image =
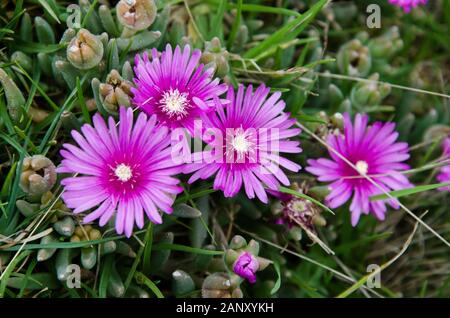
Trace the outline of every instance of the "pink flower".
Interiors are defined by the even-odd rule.
[[[300,129],[289,128],[295,123],[295,119],[289,119],[289,113],[284,113],[285,103],[280,99],[281,93],[277,92],[268,97],[270,89],[261,84],[253,93],[252,85],[246,89],[240,84],[236,96],[233,88],[230,87],[226,98],[232,103],[224,109],[218,105],[215,113],[211,114],[205,121],[208,128],[206,133],[211,132],[213,136],[208,136],[204,139],[212,149],[202,153],[201,159],[195,159],[194,163],[186,166],[185,173],[196,171],[187,182],[191,183],[199,179],[206,179],[215,174],[214,188],[224,191],[225,198],[236,196],[243,184],[248,198],[254,198],[255,194],[262,202],[267,203],[268,198],[263,185],[272,190],[278,190],[280,183],[286,186],[290,183],[287,177],[279,166],[295,172],[299,170],[300,166],[280,156],[279,153],[297,153],[301,152],[298,141],[291,141],[287,138],[296,136],[300,133]]]
[[[80,213],[96,207],[94,211],[84,218],[84,222],[90,222],[99,218],[99,225],[104,226],[115,213],[115,227],[118,234],[125,232],[126,236],[130,238],[135,222],[140,229],[144,226],[144,211],[153,223],[163,223],[157,208],[167,213],[171,213],[175,195],[183,190],[177,185],[180,181],[172,176],[181,172],[181,167],[173,164],[171,159],[170,136],[167,127],[156,127],[156,115],[147,120],[146,114],[140,113],[133,128],[133,113],[131,108],[120,107],[120,122],[117,130],[115,120],[111,116],[108,121],[108,127],[100,115],[96,114],[93,118],[94,128],[86,123],[81,129],[82,134],[73,130],[72,135],[79,147],[65,143],[61,152],[63,159],[58,171],[62,173],[75,173],[79,175],[63,179],[61,183],[64,187],[63,200],[69,208],[74,209],[73,213]]]
[[[214,111],[215,106],[213,99],[226,91],[227,86],[219,83],[219,78],[213,79],[213,68],[205,69],[204,65],[199,63],[201,56],[201,50],[194,50],[192,54],[190,46],[186,45],[182,52],[178,45],[172,53],[172,47],[168,44],[159,58],[157,49],[152,49],[151,60],[146,52],[142,56],[136,55],[135,60],[135,69],[136,77],[134,81],[137,87],[131,89],[134,95],[133,102],[148,114],[157,116],[157,120],[170,128],[185,127],[192,133],[195,119],[204,117],[209,112]]]
[[[420,5],[425,5],[427,4],[427,0],[389,0],[389,3],[402,8],[403,9],[405,13],[409,13],[412,9]]]
[[[256,272],[259,268],[259,262],[251,253],[247,252],[243,252],[234,263],[233,268],[234,273],[243,278],[247,279],[250,283],[254,284],[256,281]]]
[[[440,172],[438,176],[437,175],[437,180],[441,183],[445,183],[450,182],[450,164],[447,164],[440,169]],[[443,154],[444,160],[449,160],[450,158],[450,136],[449,136],[444,140],[443,145]],[[446,187],[439,188],[439,190],[444,191],[450,191],[450,186],[446,186]]]
[[[371,126],[367,127],[368,119],[367,115],[356,114],[354,126],[353,126],[349,115],[344,113],[344,134],[334,135],[329,135],[327,141],[330,146],[355,165],[358,171],[356,171],[330,150],[331,160],[323,158],[308,161],[307,171],[317,176],[319,181],[326,182],[333,181],[329,186],[331,192],[326,199],[329,208],[336,208],[344,204],[354,195],[350,206],[352,226],[356,226],[362,213],[366,214],[373,213],[378,220],[385,220],[386,207],[384,201],[369,201],[370,196],[384,193],[359,173],[368,175],[386,191],[405,189],[412,186],[406,177],[399,172],[410,168],[403,161],[409,159],[408,144],[403,142],[396,142],[398,134],[395,130],[395,123],[386,123],[376,122]],[[388,203],[394,208],[399,209],[398,201],[389,199]]]

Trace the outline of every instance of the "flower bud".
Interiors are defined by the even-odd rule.
[[[358,106],[364,107],[365,106],[372,106],[379,105],[386,96],[390,93],[391,89],[390,84],[381,83],[377,83],[379,76],[377,72],[368,78],[374,82],[360,82],[354,86],[351,92],[350,98],[353,103]]]
[[[253,255],[248,252],[243,252],[238,258],[235,262],[233,266],[233,272],[239,276],[246,279],[253,284],[256,282],[256,277],[255,273],[259,268],[259,263],[257,259]]]
[[[136,31],[147,29],[150,25],[151,26],[155,19],[156,18],[157,8],[153,0],[122,0],[117,3],[116,9],[117,17],[120,23],[127,28]]]
[[[56,169],[53,163],[49,159],[44,156],[40,155],[35,155],[31,157],[26,157],[23,162],[22,172],[19,184],[22,190],[27,193],[34,196],[39,196],[50,190],[56,182]]]
[[[337,63],[340,70],[342,74],[353,76],[359,76],[363,77],[367,75],[371,68],[372,64],[372,60],[370,52],[368,48],[362,44],[360,40],[355,39],[343,45],[342,45],[338,52],[337,57]]]
[[[228,62],[229,53],[226,49],[221,47],[221,44],[219,38],[215,37],[210,41],[205,42],[205,49],[202,55],[200,62],[206,65],[211,65],[214,69],[217,76],[222,77],[229,73],[230,68]]]
[[[128,81],[123,79],[117,71],[113,69],[109,74],[106,79],[106,83],[101,83],[99,86],[99,91],[101,100],[105,108],[111,112],[116,112],[119,106],[130,106],[132,96],[131,89],[132,83]]]
[[[80,29],[77,34],[70,42],[67,48],[67,58],[71,64],[75,67],[79,69],[85,70],[90,69],[98,65],[103,57],[104,49],[103,44],[99,38],[91,33],[85,29]]]
[[[230,248],[233,249],[239,249],[243,248],[247,246],[247,244],[246,239],[239,235],[235,235],[232,239],[229,245]]]

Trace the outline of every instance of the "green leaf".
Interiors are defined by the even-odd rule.
[[[38,0],[38,1],[43,7],[58,24],[60,24],[61,23],[57,15],[46,0]]]
[[[153,293],[158,297],[156,298],[164,298],[164,296],[155,283],[143,274],[139,272],[136,272],[135,275],[136,280],[139,282],[141,282],[151,289]]]
[[[450,182],[445,182],[447,183],[442,183],[426,185],[423,185],[412,188],[400,190],[393,191],[389,192],[390,195],[395,198],[399,198],[400,197],[418,193],[437,189],[443,187],[450,186]],[[381,195],[377,195],[370,197],[370,201],[374,201],[390,199],[388,198],[390,197],[386,194],[379,194]]]
[[[226,0],[221,0],[216,14],[213,18],[211,22],[211,29],[209,34],[210,40],[214,37],[218,37],[222,42],[223,40],[223,18],[227,2]]]
[[[5,289],[6,289],[9,278],[17,265],[31,253],[31,251],[25,251],[15,257],[9,264],[8,264],[6,268],[2,273],[0,277],[0,298],[3,298],[5,293]]]
[[[84,97],[82,88],[80,82],[79,77],[77,77],[76,80],[76,87],[78,96],[78,100],[81,107],[82,112],[85,123],[92,124],[91,118],[88,111]]]
[[[31,42],[26,42],[19,39],[15,39],[14,44],[14,48],[21,51],[25,53],[53,53],[58,51],[66,47],[67,45],[66,43],[54,44],[46,44]]]
[[[329,0],[321,0],[317,3],[307,11],[290,22],[285,25],[267,38],[258,45],[252,48],[244,54],[243,58],[252,59],[256,59],[261,54],[272,47],[291,40],[297,37],[306,27],[313,19],[316,15]]]
[[[281,286],[281,275],[280,266],[278,262],[273,262],[274,267],[277,274],[277,282],[276,280],[275,284],[270,293],[273,295],[278,291]]]

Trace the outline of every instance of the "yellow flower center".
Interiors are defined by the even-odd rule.
[[[126,182],[132,178],[132,170],[129,166],[122,163],[122,164],[117,165],[117,166],[114,171],[115,174],[118,179],[123,182]]]

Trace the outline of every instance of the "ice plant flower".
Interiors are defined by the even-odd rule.
[[[336,208],[344,204],[353,195],[352,202],[350,206],[352,226],[356,226],[362,213],[367,214],[371,213],[379,220],[385,220],[386,206],[384,201],[369,201],[370,196],[384,193],[362,175],[369,175],[384,191],[399,190],[413,186],[401,172],[410,168],[403,162],[409,158],[408,144],[404,142],[396,142],[398,134],[395,130],[395,123],[386,123],[376,122],[368,127],[368,115],[357,114],[353,126],[348,112],[344,116],[344,133],[338,135],[330,134],[327,139],[327,144],[356,166],[357,171],[349,165],[332,151],[328,151],[332,159],[321,158],[316,160],[308,160],[307,171],[317,176],[319,181],[326,182],[333,181],[329,186],[331,193],[326,197],[327,205],[331,208]],[[387,202],[394,208],[399,209],[398,201],[392,199]]]
[[[243,252],[238,258],[235,262],[233,268],[234,273],[243,278],[247,279],[250,283],[254,284],[256,281],[256,272],[259,268],[259,263],[257,259],[251,253],[247,252]]]
[[[198,64],[201,57],[201,51],[197,49],[192,52],[190,46],[186,45],[182,51],[178,45],[173,52],[169,43],[159,58],[157,50],[153,48],[150,59],[147,53],[135,56],[135,80],[136,88],[131,88],[134,95],[133,102],[149,115],[155,114],[159,122],[171,128],[183,127],[192,133],[195,119],[202,118],[209,112],[214,111],[215,107],[213,99],[226,91],[226,84],[220,84],[218,78],[213,79],[214,68],[205,68],[204,64]]]
[[[97,114],[93,117],[93,126],[86,124],[81,127],[81,134],[73,129],[72,136],[79,146],[64,143],[61,153],[63,159],[57,171],[61,173],[74,173],[78,175],[64,179],[60,182],[64,187],[62,198],[68,207],[72,209],[74,213],[80,213],[95,207],[94,211],[87,215],[84,219],[86,223],[98,219],[101,227],[115,214],[115,227],[118,234],[126,233],[127,238],[131,236],[135,222],[140,229],[144,226],[144,211],[153,223],[162,223],[162,218],[158,212],[158,208],[167,213],[171,213],[175,195],[183,189],[177,185],[180,181],[172,176],[181,172],[181,166],[173,164],[171,157],[170,136],[167,126],[156,126],[156,115],[149,118],[141,112],[133,126],[133,109],[120,107],[120,122],[117,129],[115,120],[110,116],[107,126],[101,115]]]
[[[444,183],[450,182],[450,164],[447,164],[440,169],[440,173],[438,174],[437,179],[439,182]],[[449,136],[444,140],[443,145],[443,154],[444,160],[449,160],[450,158],[450,136]],[[444,191],[450,191],[450,186],[446,186],[439,189],[439,190]]]
[[[185,173],[195,172],[187,182],[192,183],[199,179],[206,179],[216,174],[213,188],[224,192],[225,197],[232,197],[236,195],[244,184],[246,195],[252,199],[256,195],[262,202],[267,203],[268,198],[263,185],[272,190],[278,190],[280,183],[286,186],[290,183],[280,166],[294,172],[299,171],[300,166],[285,158],[281,157],[278,153],[300,153],[299,141],[291,141],[287,138],[297,136],[301,129],[289,128],[295,123],[295,119],[290,119],[288,113],[283,112],[285,105],[284,101],[280,100],[281,93],[277,92],[268,97],[270,89],[261,84],[254,92],[251,85],[246,89],[240,84],[236,96],[234,89],[230,86],[226,98],[232,103],[223,108],[217,102],[216,112],[211,114],[204,122],[207,127],[204,140],[212,149],[204,151],[200,159],[196,157],[193,163],[186,166]]]
[[[389,0],[389,3],[399,7],[402,8],[405,13],[409,13],[412,9],[420,5],[424,5],[427,4],[427,0]]]

